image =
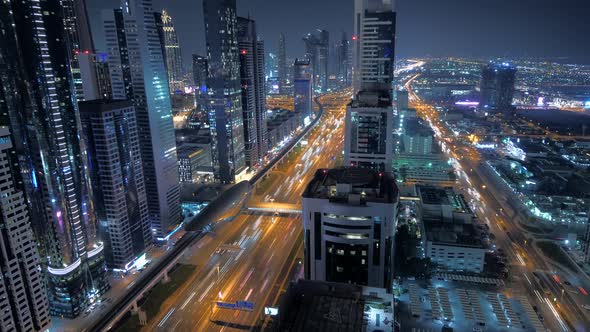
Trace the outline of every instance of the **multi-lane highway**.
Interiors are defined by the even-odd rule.
[[[184,262],[198,266],[187,283],[165,301],[156,317],[151,317],[145,331],[229,331],[235,329],[250,329],[263,323],[263,307],[276,305],[281,289],[285,288],[292,271],[298,269],[303,255],[302,220],[298,213],[275,213],[271,210],[265,213],[245,210],[233,220],[227,223],[214,233],[207,234],[184,258]],[[344,105],[350,100],[350,92],[325,96],[322,102],[325,106],[324,116],[307,138],[296,158],[290,158],[270,173],[274,182],[263,191],[254,189],[249,204],[271,206],[285,204],[300,206],[301,194],[317,168],[333,166],[337,155],[341,153],[343,141],[343,119]],[[222,309],[213,304],[217,301],[231,303],[246,301],[254,303],[253,311]]]
[[[423,102],[411,89],[411,84],[419,75],[410,77],[406,85],[412,106],[417,110],[418,115],[429,123],[441,144],[443,151],[451,158],[456,161],[455,165],[461,186],[468,189],[462,192],[475,203],[477,215],[488,224],[496,239],[497,246],[505,250],[511,266],[511,272],[508,285],[514,292],[516,296],[525,296],[538,311],[546,327],[553,331],[589,331],[590,321],[584,309],[580,309],[581,304],[589,302],[585,294],[580,294],[579,288],[589,287],[583,278],[576,278],[578,285],[566,289],[554,272],[560,269],[554,265],[549,263],[547,258],[540,254],[533,245],[534,237],[521,227],[521,214],[509,204],[510,193],[498,185],[499,181],[494,181],[493,176],[477,150],[472,146],[459,142],[455,138],[439,119],[437,109]],[[571,274],[560,272],[561,275]]]

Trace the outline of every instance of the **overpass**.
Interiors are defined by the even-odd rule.
[[[323,113],[323,108],[316,96],[315,101],[321,109],[316,117],[297,137],[290,141],[277,156],[248,181],[243,181],[233,186],[214,200],[186,225],[187,232],[174,246],[169,252],[144,272],[144,273],[123,296],[116,300],[106,312],[98,316],[94,322],[85,331],[98,332],[111,330],[120,319],[124,317],[130,310],[134,313],[138,311],[138,301],[153,287],[161,280],[167,281],[169,271],[174,268],[184,252],[204,236],[203,230],[207,231],[215,227],[219,221],[230,219],[232,215],[240,213],[250,192],[251,188],[291,152],[296,145],[300,142],[319,121]],[[264,210],[268,207],[260,207]]]
[[[301,206],[298,204],[294,204],[274,202],[262,202],[260,203],[251,204],[247,206],[247,210],[256,213],[256,212],[265,213],[292,214],[301,214]]]

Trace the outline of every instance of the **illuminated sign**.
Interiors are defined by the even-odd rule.
[[[478,106],[479,104],[479,102],[473,101],[459,101],[455,103],[456,105],[467,106]]]
[[[264,311],[266,315],[274,316],[278,315],[280,309],[271,307],[266,307],[265,306]]]
[[[218,301],[216,304],[218,308],[225,309],[242,310],[249,311],[253,311],[254,307],[254,306],[253,302],[245,301],[236,301],[235,303],[229,302],[225,302]]]

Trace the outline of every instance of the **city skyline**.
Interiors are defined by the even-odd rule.
[[[407,0],[397,0],[395,5],[399,18],[397,25],[398,37],[396,41],[398,58],[456,56],[490,58],[507,57],[518,58],[527,57],[546,58],[565,63],[590,63],[589,48],[582,31],[590,31],[590,23],[583,14],[590,9],[590,4],[582,0],[566,0],[558,4],[550,0],[533,1],[529,0],[515,2],[507,0],[490,2],[462,0],[447,2],[432,0],[411,1]],[[320,1],[305,0],[294,3],[284,0],[272,2],[255,0],[251,1],[237,1],[238,11],[257,21],[260,26],[259,33],[265,41],[267,52],[278,53],[279,32],[285,33],[287,38],[287,54],[288,58],[302,57],[306,51],[302,39],[307,33],[316,29],[325,29],[335,36],[340,36],[343,31],[352,36],[354,1],[344,2],[336,0]],[[191,54],[203,54],[205,49],[203,19],[199,1],[181,0],[171,3],[164,0],[155,0],[154,5],[157,10],[167,9],[175,21],[183,54],[184,65],[190,65]],[[88,0],[89,13],[98,13],[101,9],[118,7],[120,2],[116,0]],[[305,17],[307,24],[297,24],[298,17]],[[100,22],[92,20],[93,34]],[[481,10],[482,4],[487,10]]]

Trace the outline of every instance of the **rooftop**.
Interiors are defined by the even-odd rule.
[[[442,187],[430,186],[416,185],[416,190],[419,197],[420,197],[423,204],[438,205],[448,205],[452,206],[454,210],[464,212],[471,212],[470,208],[462,195],[458,194],[450,187]]]
[[[457,246],[468,247],[485,248],[481,240],[481,236],[476,229],[473,224],[447,223],[436,221],[424,221],[424,227],[427,239],[435,244],[439,244]]]
[[[292,284],[286,293],[281,298],[279,311],[280,317],[273,326],[272,331],[288,331],[292,332],[325,331],[352,332],[365,331],[369,332],[386,331],[393,331],[392,295],[386,293],[385,289],[359,286],[347,284],[332,283],[315,281],[299,280],[296,284]]]
[[[390,173],[385,173],[363,168],[351,167],[341,167],[330,169],[318,169],[313,178],[307,186],[303,194],[303,198],[318,198],[329,199],[333,202],[351,203],[350,200],[356,198],[361,205],[366,202],[387,203],[392,203],[397,200],[398,190],[393,177]]]

